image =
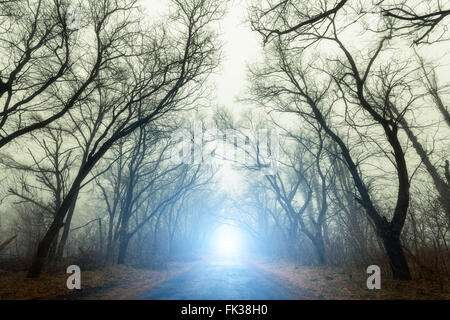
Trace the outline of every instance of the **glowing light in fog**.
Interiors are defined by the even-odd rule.
[[[220,240],[219,247],[218,249],[221,254],[225,254],[227,255],[232,254],[237,252],[237,246],[234,240],[228,237],[224,237],[224,238]]]
[[[223,257],[227,257],[234,256],[238,255],[241,250],[241,238],[239,230],[235,228],[227,226],[222,226],[217,229],[215,236],[214,243],[214,247],[216,254]]]

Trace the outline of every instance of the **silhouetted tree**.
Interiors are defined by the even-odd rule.
[[[123,76],[123,80],[115,86],[119,92],[115,107],[108,119],[103,132],[94,143],[86,162],[75,179],[55,217],[54,221],[39,245],[38,251],[28,274],[29,277],[38,277],[45,263],[50,245],[59,230],[63,225],[64,219],[85,179],[94,167],[105,155],[116,142],[129,135],[137,129],[181,108],[193,100],[195,90],[202,86],[202,80],[218,65],[217,50],[214,33],[207,28],[210,22],[220,17],[221,13],[220,5],[216,1],[196,0],[175,1],[177,11],[170,22],[180,27],[171,26],[173,32],[169,33],[164,27],[150,31],[144,30],[136,31],[137,26],[132,26],[136,36],[128,39],[130,46],[128,54],[123,54],[123,62],[121,72]]]

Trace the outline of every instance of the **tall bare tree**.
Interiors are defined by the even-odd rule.
[[[0,104],[0,148],[4,147],[13,140],[46,126],[62,117],[80,100],[87,99],[92,88],[101,71],[107,68],[123,55],[122,48],[133,31],[126,27],[136,23],[123,13],[137,10],[135,0],[111,1],[87,1],[78,10],[83,13],[83,23],[78,26],[68,26],[70,19],[68,13],[69,3],[63,0],[45,1],[40,0],[26,1],[19,0],[0,3],[0,11],[7,13],[0,17],[0,48],[2,56],[7,57],[0,62]]]
[[[102,134],[96,140],[89,154],[88,159],[76,178],[61,205],[51,226],[39,245],[38,251],[28,274],[29,277],[38,277],[45,263],[50,245],[63,223],[65,217],[84,180],[95,166],[105,155],[113,145],[139,128],[152,122],[187,105],[195,96],[194,92],[202,87],[202,80],[218,65],[217,46],[213,31],[207,27],[213,21],[222,15],[222,6],[215,0],[187,0],[175,2],[176,11],[172,16],[171,26],[174,31],[170,32],[162,26],[151,31],[143,30],[135,32],[136,36],[129,40],[128,54],[122,53],[123,63],[114,71],[123,73],[123,80],[116,84],[116,97],[120,98],[106,121],[105,128]],[[137,26],[132,27],[136,31]]]
[[[290,43],[280,40],[274,47],[275,55],[278,59],[273,68],[267,67],[254,72],[254,78],[257,85],[254,92],[262,101],[281,100],[285,112],[296,113],[306,121],[313,118],[331,140],[338,145],[341,155],[353,177],[354,182],[359,194],[357,198],[361,206],[365,208],[367,215],[374,223],[378,234],[383,240],[391,265],[394,277],[400,279],[411,279],[409,268],[400,242],[400,236],[406,217],[409,204],[409,191],[410,187],[408,169],[402,144],[398,135],[398,119],[389,111],[391,107],[391,93],[396,85],[395,81],[387,82],[379,81],[384,86],[385,100],[373,100],[375,93],[370,91],[368,80],[372,73],[372,68],[380,53],[387,43],[387,38],[381,39],[367,63],[363,72],[349,50],[340,39],[334,21],[328,35],[318,31],[311,41],[330,41],[335,43],[343,55],[342,60],[335,60],[343,72],[338,74],[333,71],[326,71],[327,65],[312,66],[308,67],[303,65],[290,54]],[[398,180],[398,192],[392,220],[388,221],[375,206],[368,189],[362,178],[358,163],[354,160],[348,143],[333,129],[334,125],[329,121],[329,115],[333,107],[340,98],[344,102],[346,119],[349,126],[357,131],[358,124],[352,122],[352,115],[349,111],[351,105],[357,107],[373,121],[384,133],[386,141],[393,152],[394,158],[389,160],[395,164],[396,175]],[[325,79],[321,85],[313,81],[310,77],[310,72],[314,69],[324,71]],[[272,82],[270,87],[262,81],[258,81],[258,76],[267,79],[279,76],[286,81],[286,86]],[[331,88],[335,83],[338,95],[333,98]],[[286,96],[287,102],[282,100],[281,96]],[[310,110],[305,110],[302,106],[309,106]],[[330,106],[325,110],[325,104]],[[363,135],[358,135],[364,139]]]

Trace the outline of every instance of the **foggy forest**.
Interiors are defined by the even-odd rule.
[[[445,0],[82,0],[0,0],[0,299],[94,299],[177,298],[224,299],[450,299],[450,59],[450,3]],[[81,269],[81,290],[72,290],[66,283],[69,265]],[[381,289],[368,286],[369,268],[381,272]],[[173,296],[166,284],[185,283],[183,296]]]

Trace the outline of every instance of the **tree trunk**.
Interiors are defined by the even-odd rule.
[[[98,219],[99,227],[99,250],[100,256],[103,256],[103,235],[101,219]]]
[[[349,150],[343,140],[331,130],[319,108],[316,106],[314,101],[310,100],[309,103],[312,108],[317,120],[327,133],[336,143],[340,149],[356,187],[361,197],[358,201],[364,208],[368,216],[376,226],[377,233],[383,239],[383,243],[390,263],[394,278],[401,280],[412,280],[411,275],[399,238],[400,233],[403,227],[406,217],[409,201],[409,179],[404,154],[397,136],[396,130],[392,131],[388,125],[383,124],[384,130],[393,149],[396,160],[399,183],[396,208],[391,223],[388,223],[385,218],[380,215],[374,205],[369,194],[368,190],[359,174],[358,168],[351,155]]]
[[[124,264],[125,262],[126,254],[130,238],[129,235],[125,234],[126,235],[122,235],[121,238],[119,246],[118,260],[118,264]]]
[[[37,253],[34,259],[27,276],[29,278],[38,278],[46,262],[50,246],[60,228],[63,227],[65,217],[79,193],[82,182],[92,169],[110,148],[113,143],[125,135],[126,134],[117,134],[104,143],[102,147],[92,156],[88,160],[79,171],[69,191],[63,201],[55,216],[55,219],[41,242],[39,243]]]
[[[50,247],[49,252],[48,258],[49,262],[53,262],[58,260],[58,258],[56,254],[57,252],[58,243],[59,235],[59,229]]]
[[[56,256],[58,260],[62,258],[64,254],[64,249],[69,235],[72,218],[75,210],[76,202],[79,193],[77,191],[77,193],[74,198],[76,198],[75,199],[70,208],[66,218],[64,227],[60,242],[57,249]]]
[[[27,276],[29,278],[37,278],[39,277],[47,259],[50,247],[58,232],[64,225],[64,219],[68,211],[69,211],[79,192],[81,183],[99,159],[99,156],[92,159],[79,173],[62,203],[61,206],[56,213],[55,218],[43,239],[39,242],[37,253],[33,261]]]
[[[415,134],[413,133],[405,119],[401,117],[399,122],[407,135],[417,153],[423,162],[427,171],[431,177],[434,184],[438,192],[440,197],[440,201],[448,217],[450,218],[450,190],[449,186],[444,179],[442,179],[438,172],[437,168],[432,164],[427,152],[420,142],[418,140]],[[399,116],[398,112],[394,107],[393,109],[394,113]]]
[[[317,236],[316,236],[314,240],[312,241],[314,246],[315,247],[319,265],[324,265],[326,264],[326,260],[325,247],[323,239],[321,234]]]
[[[403,250],[399,236],[391,233],[385,233],[381,236],[387,254],[393,275],[393,278],[397,280],[410,280],[412,279],[407,261]]]
[[[105,264],[109,264],[111,262],[114,250],[113,245],[113,226],[114,228],[113,218],[110,216],[108,228],[108,232],[107,245],[105,259]]]
[[[50,247],[58,232],[63,224],[57,221],[54,221],[47,232],[44,237],[39,243],[37,253],[35,257],[27,275],[28,278],[37,278],[39,277],[46,262],[48,255]]]

